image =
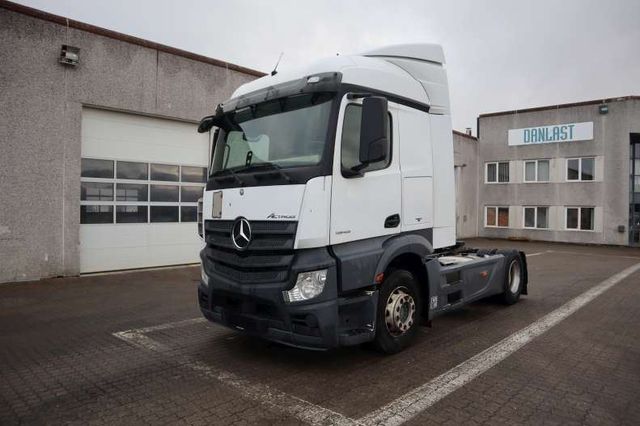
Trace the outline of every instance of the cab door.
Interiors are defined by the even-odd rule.
[[[330,245],[333,245],[399,233],[401,228],[401,178],[399,164],[399,133],[397,115],[397,105],[388,102],[388,138],[390,142],[389,154],[385,160],[370,164],[362,170],[362,176],[349,176],[348,170],[359,164],[360,127],[362,115],[362,99],[351,100],[345,95],[341,103],[336,135],[334,155],[331,206]]]

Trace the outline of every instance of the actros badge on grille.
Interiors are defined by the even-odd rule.
[[[244,218],[238,218],[235,222],[232,229],[231,238],[234,245],[238,250],[243,250],[247,248],[251,240],[252,234],[250,224],[248,220]]]

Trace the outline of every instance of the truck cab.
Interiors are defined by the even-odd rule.
[[[420,323],[481,297],[498,294],[515,299],[526,292],[526,263],[524,254],[515,251],[479,253],[456,246],[453,146],[448,90],[443,51],[437,44],[390,46],[358,55],[332,57],[295,72],[271,74],[242,86],[210,116],[203,119],[198,130],[212,134],[212,152],[209,176],[202,202],[199,225],[205,246],[201,253],[202,278],[197,292],[201,311],[210,321],[281,343],[311,349],[326,349],[372,341],[384,352],[396,352],[410,344]]]

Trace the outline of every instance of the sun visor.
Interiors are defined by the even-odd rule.
[[[248,106],[274,99],[300,94],[318,92],[337,92],[342,78],[342,74],[338,72],[330,72],[309,75],[302,78],[271,86],[239,96],[221,104],[222,109],[225,113],[231,111]]]

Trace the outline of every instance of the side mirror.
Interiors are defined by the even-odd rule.
[[[388,111],[388,103],[386,98],[382,97],[367,97],[363,99],[360,138],[359,161],[364,165],[384,160],[387,156],[389,148],[388,131],[388,121],[387,117]]]
[[[214,126],[215,122],[215,116],[207,116],[202,119],[197,129],[198,133],[205,133],[207,132]]]

